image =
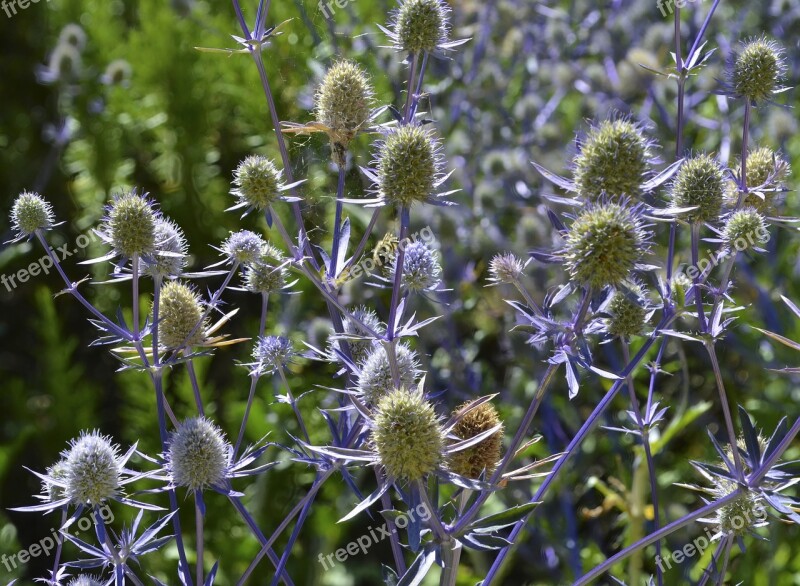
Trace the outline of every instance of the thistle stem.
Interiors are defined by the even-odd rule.
[[[203,562],[204,554],[204,532],[203,515],[198,500],[199,496],[195,494],[195,518],[196,540],[196,578],[198,586],[203,585],[204,581],[204,566]]]
[[[704,344],[709,355],[712,366],[724,416],[728,438],[730,444],[737,476],[740,482],[744,482],[744,476],[743,467],[737,444],[736,435],[731,414],[727,395],[721,373],[713,341],[708,340]]]

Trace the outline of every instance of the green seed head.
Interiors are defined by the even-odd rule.
[[[778,89],[786,69],[783,49],[773,41],[765,38],[758,38],[744,44],[742,49],[735,59],[731,76],[733,88],[736,94],[754,102],[762,101],[768,98]]]
[[[443,459],[444,432],[432,406],[424,398],[420,390],[410,391],[399,389],[391,392],[381,399],[377,408],[372,435],[372,441],[380,461],[389,476],[396,479],[419,480],[436,469]]]
[[[368,120],[370,115],[370,107],[374,93],[367,75],[357,64],[348,60],[343,60],[336,63],[330,68],[317,92],[315,109],[317,121],[328,127],[331,133],[331,140],[334,145],[339,144],[345,149],[349,143]]]
[[[640,225],[640,221],[633,210],[617,203],[600,203],[588,205],[574,221],[567,235],[563,252],[565,264],[572,280],[580,284],[599,290],[607,286],[619,285],[629,277],[641,255],[646,244],[645,235]]]
[[[281,261],[281,255],[279,251],[267,243],[266,248],[258,258],[245,264],[244,275],[244,285],[247,290],[253,293],[271,294],[282,290],[286,285],[289,274],[286,268]]]
[[[362,365],[373,351],[377,349],[377,342],[372,339],[345,339],[349,348],[351,356],[357,365]],[[353,312],[353,316],[375,332],[381,334],[383,330],[382,325],[378,316],[374,311],[363,306],[356,308]],[[344,323],[344,333],[349,335],[364,336],[365,338],[370,334],[359,324],[347,319]],[[333,348],[341,349],[342,340],[331,340],[329,353],[331,360],[340,361]]]
[[[167,278],[180,276],[187,263],[186,255],[187,247],[185,236],[181,228],[167,218],[160,217],[156,219],[155,234],[156,249],[151,258],[145,261],[143,272],[155,278]]]
[[[631,283],[628,288],[630,292],[619,290],[614,293],[607,308],[610,317],[607,321],[608,332],[611,336],[625,338],[641,335],[646,324],[647,311],[643,303],[645,292],[640,286]],[[631,294],[636,294],[633,298]]]
[[[169,447],[168,465],[173,483],[177,486],[183,486],[193,490],[202,490],[210,486],[222,486],[231,456],[231,450],[222,433],[213,423],[202,417],[185,420],[179,425],[172,437]]]
[[[64,461],[66,487],[65,492],[75,505],[86,504],[97,505],[116,495],[120,488],[120,480],[121,468],[118,455],[118,447],[112,444],[108,438],[96,432],[82,434],[78,439],[73,441]]]
[[[753,246],[764,242],[768,236],[767,226],[764,218],[755,208],[746,208],[734,212],[727,218],[723,232],[723,237],[728,247],[738,251],[745,251]]]
[[[52,503],[66,498],[67,494],[66,489],[51,482],[43,481],[43,493],[47,496],[47,500]],[[47,476],[57,481],[65,482],[67,475],[66,461],[62,459],[47,469]]]
[[[716,160],[709,155],[703,154],[686,160],[679,170],[672,186],[672,201],[674,206],[679,208],[690,207],[697,207],[682,216],[691,223],[703,223],[716,221],[719,216],[725,191],[725,181],[722,168]]]
[[[734,535],[740,537],[746,534],[757,525],[765,521],[766,513],[760,494],[749,490],[738,496],[735,500],[719,509],[716,514],[720,531],[725,535]],[[714,494],[718,499],[735,492],[738,487],[737,483],[726,479],[715,478]]]
[[[110,206],[107,223],[108,233],[115,251],[125,257],[131,258],[135,255],[149,255],[156,250],[156,233],[157,215],[150,202],[143,196],[131,191],[115,197]]]
[[[440,166],[439,147],[431,133],[417,126],[407,125],[392,131],[381,145],[377,160],[378,167],[377,172],[379,183],[378,187],[381,195],[386,201],[397,206],[409,207],[416,202],[424,202],[434,194]]]
[[[357,387],[364,401],[371,405],[377,404],[380,399],[395,388],[392,373],[391,366],[387,352],[382,346],[376,346],[363,362],[357,383]],[[396,354],[397,364],[400,376],[400,385],[405,388],[410,388],[414,385],[419,374],[419,366],[416,353],[403,343],[396,347]]]
[[[462,476],[477,479],[485,469],[487,478],[496,468],[501,456],[503,433],[502,428],[495,433],[472,447],[452,453],[449,457],[448,466],[451,471]],[[463,441],[476,436],[498,425],[501,421],[495,407],[489,403],[484,403],[465,414],[456,424],[452,433]],[[464,403],[455,409],[455,414],[470,403]]]
[[[603,194],[614,199],[623,196],[638,197],[641,193],[641,186],[649,169],[649,145],[640,128],[629,120],[618,119],[604,121],[591,129],[574,161],[576,186],[581,197],[591,201],[597,201]]]
[[[448,33],[447,28],[447,6],[440,0],[405,0],[399,9],[396,15],[394,30],[400,48],[406,52],[417,53],[422,51],[433,52],[439,44],[446,42]]]
[[[271,160],[259,155],[254,155],[248,157],[241,162],[234,173],[234,189],[230,192],[238,198],[240,203],[244,203],[248,206],[260,210],[266,210],[280,195],[280,191],[283,186],[281,174]]]
[[[762,213],[769,214],[775,211],[776,204],[781,190],[785,188],[785,184],[790,172],[790,166],[786,159],[769,147],[760,147],[748,153],[746,167],[747,183],[749,191],[744,200],[744,205],[752,207]],[[729,204],[734,205],[738,202],[739,192],[735,182],[730,181],[726,194]],[[741,161],[736,169],[736,175],[741,176]]]
[[[18,237],[25,237],[30,235],[40,229],[47,230],[53,225],[54,217],[52,206],[37,193],[33,192],[23,191],[14,202],[11,213],[11,224]]]
[[[177,281],[169,281],[161,287],[158,324],[161,344],[167,348],[191,347],[202,343],[205,337],[206,323],[201,324],[195,328],[203,317],[204,312],[203,305],[198,295],[186,285]]]

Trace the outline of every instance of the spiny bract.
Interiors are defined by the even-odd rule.
[[[192,490],[202,490],[210,486],[221,486],[224,482],[231,455],[230,445],[226,441],[221,431],[212,423],[203,416],[186,420],[178,426],[170,441],[168,465],[173,485],[186,487]]]
[[[95,432],[83,433],[78,439],[73,441],[69,450],[64,456],[65,481],[66,485],[65,493],[75,505],[97,505],[117,495],[120,487],[121,466],[119,460],[118,447],[112,444],[110,439]]]
[[[434,471],[443,460],[444,434],[438,418],[431,404],[425,400],[420,390],[410,391],[401,388],[390,392],[380,400],[373,424],[372,440],[380,462],[385,468],[387,473],[391,478],[417,480]]]
[[[198,295],[186,285],[177,281],[171,281],[164,284],[160,293],[159,318],[158,324],[161,344],[165,347],[170,349],[195,346],[203,342],[205,335],[205,323],[200,323],[204,313],[203,305]]]
[[[691,223],[699,223],[714,222],[719,218],[725,190],[725,182],[722,168],[716,159],[705,153],[686,160],[680,168],[672,185],[672,203],[677,208],[695,208],[681,216]]]
[[[502,450],[503,428],[475,445],[452,453],[449,457],[448,466],[451,471],[462,476],[473,478],[478,478],[485,469],[487,478],[493,473],[500,459]],[[501,423],[497,410],[491,403],[484,403],[469,411],[459,419],[452,431],[453,435],[463,440],[467,440],[491,429]],[[468,405],[469,401],[461,405],[454,410],[454,414]]]
[[[383,199],[392,204],[402,207],[409,207],[416,202],[425,202],[434,194],[440,165],[438,151],[438,145],[429,131],[414,125],[406,125],[392,131],[387,135],[380,148],[377,159],[377,174],[379,181],[378,188]]]

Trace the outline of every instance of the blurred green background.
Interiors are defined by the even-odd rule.
[[[552,191],[531,168],[531,159],[562,173],[574,153],[573,138],[590,120],[620,111],[650,122],[666,163],[674,158],[675,82],[647,73],[639,64],[667,69],[673,48],[672,23],[652,2],[476,1],[453,1],[455,38],[472,38],[452,59],[431,61],[423,103],[443,139],[457,208],[420,208],[412,217],[415,229],[430,225],[439,238],[447,292],[415,306],[419,317],[444,316],[416,342],[432,389],[442,390],[443,409],[481,394],[496,393],[508,428],[513,431],[536,388],[547,353],[527,345],[523,334],[509,332],[516,320],[504,299],[514,292],[484,287],[488,260],[500,250],[526,251],[555,244],[540,195]],[[0,210],[8,210],[21,189],[38,190],[52,202],[62,225],[51,233],[53,245],[71,244],[98,225],[110,194],[133,185],[146,190],[187,233],[194,270],[217,261],[215,246],[233,229],[268,230],[263,219],[226,214],[232,169],[252,152],[280,158],[256,68],[249,56],[200,53],[195,47],[235,47],[230,35],[239,33],[230,3],[187,0],[53,0],[33,4],[10,19],[0,11]],[[126,446],[136,441],[150,455],[159,450],[152,389],[143,374],[115,372],[120,364],[102,347],[88,347],[96,336],[80,306],[66,296],[54,297],[62,285],[51,273],[0,293],[0,553],[11,554],[49,534],[57,519],[5,511],[32,502],[40,483],[21,467],[44,470],[82,429],[98,428]],[[506,569],[503,584],[564,584],[651,528],[646,474],[629,438],[598,429],[559,480]],[[401,104],[405,69],[375,24],[386,24],[392,1],[352,0],[326,20],[315,1],[273,0],[269,23],[291,20],[264,54],[281,120],[310,121],[313,93],[327,64],[337,55],[355,58],[372,73],[380,104]],[[768,370],[797,364],[799,357],[769,344],[750,326],[765,327],[800,340],[800,327],[778,301],[781,293],[798,300],[798,237],[792,230],[774,231],[768,253],[738,264],[736,298],[746,308],[719,353],[730,399],[745,406],[769,434],[782,416],[799,416],[797,382]],[[800,3],[794,0],[722,2],[709,30],[710,45],[720,48],[690,87],[687,146],[715,152],[732,164],[740,149],[741,104],[713,94],[732,44],[765,31],[786,45],[791,85],[796,85]],[[669,344],[656,396],[671,407],[656,459],[664,519],[674,519],[701,504],[697,496],[672,484],[701,481],[687,462],[714,457],[704,429],[719,430],[720,413],[710,366],[691,348]],[[326,573],[314,560],[363,534],[371,522],[366,516],[336,525],[356,500],[336,476],[323,489],[290,558],[289,569],[297,584],[376,584],[391,556],[386,542]],[[730,570],[736,584],[800,584],[798,528],[774,522],[765,533],[770,542],[747,541],[748,552],[734,554]],[[295,176],[309,179],[301,190],[312,240],[328,244],[335,183],[325,138],[288,138]],[[248,361],[250,345],[241,343],[199,361],[198,370],[209,414],[234,436],[247,399],[248,373],[234,363]],[[526,457],[542,457],[562,450],[609,384],[587,376],[579,396],[570,402],[563,382],[552,392],[533,426],[544,438]],[[220,557],[219,585],[234,584],[259,548],[223,497],[210,496],[207,545],[208,567]],[[253,483],[242,483],[250,508],[268,535],[309,488],[314,471],[286,461]],[[330,327],[322,301],[303,281],[294,288],[302,294],[272,298],[267,330],[324,348]],[[753,140],[782,150],[800,168],[796,110],[771,105],[754,112]],[[289,407],[275,402],[272,382],[261,382],[247,436],[285,442],[297,429]],[[259,299],[231,291],[224,299],[242,310],[226,331],[237,337],[252,337],[257,330]],[[303,360],[290,369],[295,395],[331,383],[335,368]],[[38,259],[43,251],[26,242],[0,248],[0,274],[11,275]],[[130,306],[130,290],[86,283],[80,289],[106,313]],[[347,196],[360,198],[369,186],[355,166],[370,163],[372,136],[357,140],[347,178]],[[168,374],[166,391],[179,416],[192,414],[191,392],[184,368]],[[64,262],[70,277],[104,280],[108,267],[76,264],[106,251],[94,243]],[[333,405],[332,398],[317,390],[301,400],[316,443],[329,441],[317,407]],[[146,572],[174,585],[176,550],[171,546],[143,561]],[[383,292],[357,285],[344,291],[345,301],[373,306],[385,320],[388,302]],[[558,269],[530,266],[528,283],[537,300],[564,278]],[[70,23],[79,24],[86,38],[77,60],[65,61],[59,38]],[[465,556],[459,583],[476,584],[494,557],[471,552]],[[684,31],[693,37],[712,2],[698,0],[684,8]],[[698,577],[711,552],[667,574],[669,585]],[[0,580],[22,577],[26,584],[46,571],[49,560],[41,557]],[[526,501],[535,485],[514,484],[489,506]],[[600,366],[614,370],[622,365],[618,346],[597,347]],[[674,550],[703,532],[697,525],[670,537],[664,546]],[[628,405],[620,397],[603,424],[620,425]],[[356,237],[362,234],[370,214],[349,207]],[[122,83],[105,83],[110,63],[124,59]],[[387,210],[375,230],[373,245],[395,222]],[[788,194],[785,215],[800,216],[796,194]],[[265,584],[270,567],[263,562],[252,584]],[[650,549],[639,559],[646,573],[655,569]],[[639,574],[627,564],[614,570],[623,580]],[[640,368],[635,382],[644,395],[649,373]],[[800,95],[793,89],[779,101],[795,107]],[[0,221],[2,241],[12,238],[8,221]],[[245,14],[252,25],[256,4],[245,1]],[[357,473],[366,489],[375,481],[365,470]],[[677,260],[687,262],[688,246],[682,241]],[[120,508],[117,525],[129,514]],[[275,449],[269,458],[287,458]]]

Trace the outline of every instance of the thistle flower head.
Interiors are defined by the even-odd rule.
[[[200,322],[204,314],[203,304],[198,294],[185,284],[178,281],[168,281],[162,287],[160,293],[159,320],[159,327],[160,341],[163,346],[171,349],[195,346],[202,343],[205,337],[206,324]]]
[[[108,85],[127,86],[132,74],[132,70],[130,64],[125,59],[117,59],[108,64],[101,78],[102,83]]]
[[[346,149],[349,143],[368,120],[370,116],[370,106],[374,98],[374,93],[369,78],[363,69],[354,62],[347,60],[342,60],[333,64],[326,74],[315,96],[315,114],[318,121],[328,127],[332,143]]]
[[[177,428],[170,439],[167,465],[173,485],[186,487],[193,491],[202,490],[208,487],[220,486],[224,483],[232,454],[231,446],[225,439],[222,432],[210,421],[203,417],[186,419]]]
[[[107,219],[105,227],[106,236],[116,252],[125,258],[129,258],[135,255],[150,255],[156,250],[156,225],[159,214],[154,210],[152,203],[144,196],[133,190],[114,197],[108,209]]]
[[[720,532],[724,535],[732,535],[740,537],[746,534],[756,527],[762,526],[765,521],[766,513],[762,499],[759,493],[751,490],[746,490],[733,501],[717,510],[716,519]],[[712,492],[718,498],[724,497],[736,491],[739,487],[736,481],[715,477]]]
[[[409,207],[415,203],[421,203],[431,199],[441,182],[440,172],[442,163],[439,144],[430,131],[415,125],[405,125],[390,131],[380,145],[376,160],[378,183],[377,188],[382,199],[388,203],[401,207]]]
[[[155,224],[154,234],[155,240],[155,250],[151,257],[144,261],[143,272],[155,278],[174,278],[181,275],[187,263],[186,255],[188,249],[185,236],[181,228],[169,219],[162,217],[157,217]]]
[[[649,163],[651,158],[650,144],[644,136],[642,128],[630,120],[624,119],[604,120],[592,128],[580,146],[580,150],[574,160],[574,176],[579,195],[590,201],[596,201],[604,195],[610,198],[616,199],[622,196],[637,197],[641,195],[642,187],[649,169]]]
[[[393,37],[400,49],[408,53],[432,52],[448,41],[448,29],[449,7],[441,0],[404,0],[394,16]]]
[[[12,207],[11,216],[12,229],[16,232],[18,238],[23,238],[29,236],[40,229],[45,230],[53,226],[54,220],[54,215],[52,206],[37,193],[33,192],[23,191],[16,199]]]
[[[501,457],[503,433],[503,428],[475,445],[468,448],[451,453],[448,462],[448,468],[453,472],[465,477],[478,479],[485,469],[487,478],[494,472]],[[461,440],[470,439],[497,426],[501,421],[497,411],[491,403],[483,403],[464,414],[457,422],[451,433]],[[461,405],[454,410],[454,414],[468,406],[469,402]]]
[[[735,95],[741,96],[754,103],[768,99],[772,94],[781,89],[779,86],[785,74],[786,68],[784,50],[775,42],[762,36],[743,43],[742,48],[735,57],[730,75],[730,84]]]
[[[253,293],[269,294],[277,292],[287,287],[288,271],[281,260],[282,254],[268,243],[259,257],[245,264],[244,275],[244,285],[247,290]]]
[[[405,249],[402,273],[402,285],[412,292],[419,292],[434,289],[441,281],[441,267],[436,252],[422,241],[418,240],[408,244]],[[391,273],[393,276],[396,272],[398,256],[394,256]]]
[[[586,205],[569,228],[564,248],[562,252],[566,268],[572,280],[580,284],[599,290],[607,286],[617,286],[628,278],[645,250],[648,242],[648,234],[643,228],[637,207],[628,207],[623,203],[611,203],[602,202]]]
[[[726,219],[723,231],[723,238],[727,246],[731,249],[739,251],[744,251],[753,246],[758,242],[763,242],[768,234],[765,218],[755,209],[750,207],[735,211]]]
[[[373,339],[366,339],[371,334],[360,324],[362,323],[378,334],[382,333],[383,329],[379,318],[375,311],[362,306],[355,309],[351,314],[361,323],[356,323],[351,319],[344,320],[343,329],[345,335],[363,337],[364,339],[346,338],[346,342],[349,348],[351,356],[356,365],[361,365],[378,346],[378,342]],[[340,361],[333,349],[341,350],[342,340],[335,339],[330,341],[329,357],[334,361]]]
[[[279,171],[272,160],[260,155],[252,155],[244,159],[235,170],[233,183],[234,188],[230,193],[239,199],[239,204],[259,210],[265,210],[280,197],[280,193],[285,186]]]
[[[59,501],[67,497],[66,489],[45,479],[42,484],[42,491],[47,498],[47,501],[51,503]],[[48,467],[46,473],[47,478],[61,482],[65,482],[67,475],[67,468],[65,458]]]
[[[423,396],[420,390],[409,391],[401,388],[390,392],[382,398],[378,404],[373,426],[372,441],[380,463],[384,466],[389,477],[398,479],[417,480],[434,471],[442,463],[444,444],[444,432],[432,406]]]
[[[96,577],[88,575],[82,575],[71,579],[67,586],[103,586],[104,582],[100,580]]]
[[[73,47],[80,51],[85,47],[87,39],[86,33],[80,25],[73,23],[69,23],[63,27],[59,35],[58,43],[72,46]]]
[[[266,244],[262,237],[249,230],[241,230],[230,235],[228,239],[223,242],[222,247],[223,252],[231,259],[238,262],[243,263],[256,261],[264,253]]]
[[[96,505],[117,495],[120,488],[121,464],[117,445],[112,444],[109,438],[95,431],[88,433],[83,432],[78,439],[71,442],[71,447],[64,455],[64,479],[66,486],[64,492],[75,505],[85,504]]]
[[[611,336],[625,338],[641,335],[645,327],[647,318],[646,291],[642,286],[631,282],[625,290],[617,290],[612,295],[606,310],[610,317],[607,321],[607,331]]]
[[[357,384],[357,388],[366,402],[373,405],[377,404],[380,398],[396,388],[394,384],[390,361],[386,350],[381,346],[377,346],[368,356],[362,365]],[[400,375],[400,387],[409,388],[413,386],[419,374],[419,366],[417,360],[416,353],[404,344],[398,344],[396,348],[397,365]]]
[[[725,189],[725,181],[723,171],[718,161],[707,154],[701,154],[687,160],[680,168],[673,182],[671,193],[673,205],[678,208],[695,207],[682,216],[691,223],[704,223],[716,221],[720,215]]]
[[[496,283],[501,283],[512,284],[518,281],[524,269],[524,263],[512,253],[496,254],[492,259],[489,266],[490,280]]]
[[[746,173],[746,182],[749,190],[744,199],[744,205],[752,207],[765,214],[769,214],[774,212],[781,191],[785,190],[785,183],[791,170],[788,161],[779,153],[768,147],[760,147],[749,152],[747,156]],[[727,193],[728,202],[734,206],[738,203],[739,193],[738,187],[735,182],[730,181]],[[742,172],[740,160],[735,170],[735,174],[740,178]]]
[[[259,374],[268,374],[273,372],[291,362],[296,355],[296,353],[291,342],[287,338],[280,336],[263,336],[258,339],[252,354],[254,361],[252,372]]]

